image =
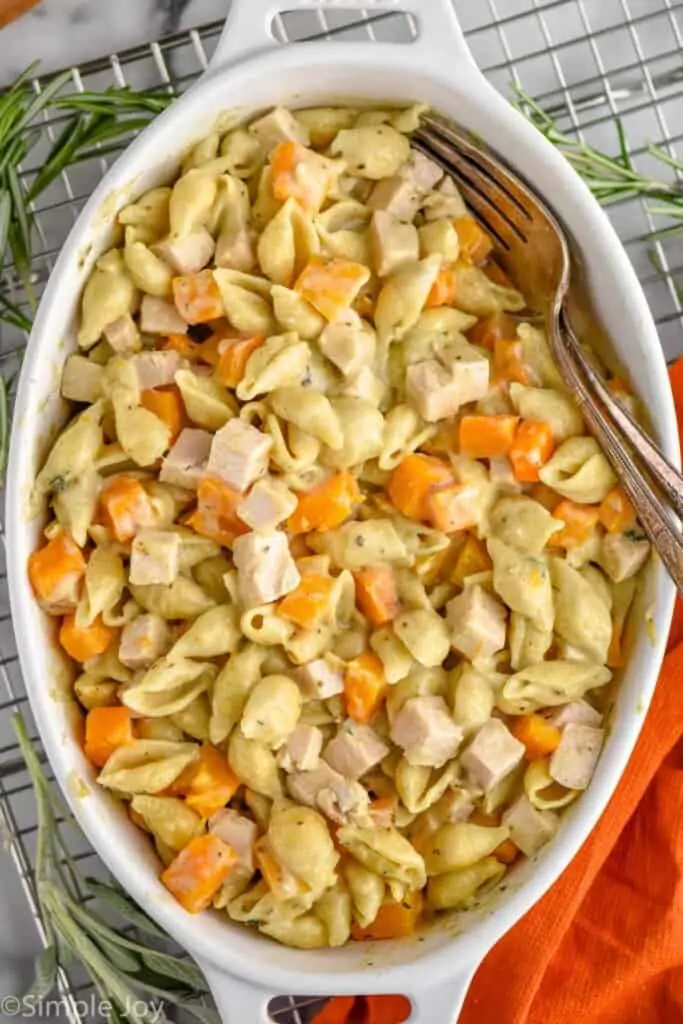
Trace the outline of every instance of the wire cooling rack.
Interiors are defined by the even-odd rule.
[[[513,82],[537,99],[565,131],[608,152],[618,152],[614,116],[621,120],[636,170],[653,171],[647,143],[660,143],[673,157],[683,140],[683,0],[476,0],[453,0],[475,57],[494,85],[509,96]],[[18,661],[9,614],[3,545],[0,549],[0,823],[40,935],[33,884],[36,825],[34,802],[10,724],[12,711],[20,710],[35,735]],[[77,90],[95,90],[125,83],[137,89],[162,87],[179,94],[206,68],[222,26],[214,23],[70,69]],[[683,236],[654,240],[649,236],[655,226],[644,202],[629,200],[610,207],[610,215],[636,268],[656,318],[667,359],[683,353],[682,315]],[[113,156],[108,154],[65,172],[42,197],[35,211],[35,250],[31,286],[40,295],[60,248],[79,211]],[[342,40],[387,40],[410,43],[415,28],[403,14],[382,15],[336,10],[332,12],[292,12],[279,15],[274,26],[280,42],[289,43],[317,36]],[[75,1024],[94,1024],[90,986],[83,972],[76,967],[60,977],[61,1015]],[[284,1024],[307,1024],[321,1000],[310,997],[283,997],[270,1005],[273,1019]],[[1,325],[0,330],[0,369],[10,381],[19,365],[26,339],[21,332]],[[72,850],[90,875],[98,873],[98,858],[83,840]],[[7,267],[1,283],[16,303],[27,308],[23,287]],[[58,116],[43,120],[45,149],[61,128]],[[32,153],[33,166],[40,166],[40,147]],[[33,84],[38,93],[46,82],[36,79]]]

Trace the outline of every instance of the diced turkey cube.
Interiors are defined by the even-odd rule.
[[[426,191],[434,189],[444,177],[444,171],[436,162],[417,150],[412,149],[408,160],[400,172],[401,176],[412,182],[419,190]]]
[[[483,510],[480,489],[474,485],[466,484],[453,484],[440,489],[433,494],[433,510],[434,522],[443,531],[448,533],[471,528],[480,524],[483,514]]]
[[[220,477],[236,490],[243,492],[256,480],[267,472],[272,439],[238,417],[228,421],[213,437],[207,467],[207,473]]]
[[[500,494],[519,494],[522,489],[522,484],[515,478],[512,465],[507,457],[503,456],[492,457],[489,461],[489,476],[491,481],[496,487]]]
[[[454,360],[448,369],[436,360],[428,360],[412,364],[408,367],[406,377],[406,390],[409,399],[425,421],[433,422],[454,416],[461,406],[478,400],[486,394],[489,384],[489,361],[473,346],[462,344],[454,354]]]
[[[246,608],[251,608],[277,600],[297,587],[301,578],[290,552],[286,534],[280,530],[260,533],[249,533],[235,539],[233,547],[233,556],[235,565],[238,571],[238,590],[241,601]]]
[[[181,541],[180,535],[170,531],[151,529],[145,529],[138,532],[132,542],[129,574],[130,582],[134,585],[170,585],[178,576]]]
[[[213,238],[206,228],[201,227],[183,236],[171,236],[154,245],[153,252],[169,265],[179,275],[196,273],[206,267],[214,253],[215,245]]]
[[[469,746],[461,756],[461,763],[472,781],[486,792],[491,790],[519,765],[524,756],[525,748],[511,733],[500,719],[491,719],[482,726]]]
[[[217,267],[238,270],[244,272],[250,272],[256,266],[256,254],[252,234],[244,224],[235,228],[222,231],[217,240],[215,255],[215,263]]]
[[[386,386],[379,376],[368,366],[363,366],[358,373],[347,381],[340,393],[371,403],[374,407],[379,407],[386,392]]]
[[[172,637],[168,624],[160,616],[153,614],[144,614],[125,624],[121,634],[118,656],[122,664],[134,670],[147,668],[170,649]]]
[[[373,215],[370,228],[370,237],[374,267],[378,276],[385,277],[406,264],[416,262],[419,258],[419,239],[417,228],[412,224],[402,222],[384,210],[376,210]]]
[[[258,837],[258,827],[255,822],[241,815],[236,811],[230,808],[220,810],[210,818],[208,828],[209,832],[217,836],[230,846],[237,855],[238,862],[251,872],[255,871],[254,854],[254,845]]]
[[[103,331],[106,340],[114,351],[120,354],[128,354],[138,351],[141,346],[139,330],[130,314],[125,314],[106,326]]]
[[[175,334],[187,334],[188,324],[180,315],[173,304],[157,297],[145,294],[142,299],[140,314],[140,330],[145,333],[166,335]]]
[[[182,367],[182,361],[178,352],[174,350],[166,351],[148,351],[142,352],[132,357],[131,361],[136,372],[138,384],[141,390],[156,388],[173,383],[177,372]]]
[[[309,142],[308,130],[304,124],[297,121],[289,111],[282,107],[276,107],[269,113],[251,123],[248,128],[249,132],[256,138],[266,152],[270,153],[279,143],[291,141],[297,142],[307,146]]]
[[[388,755],[391,750],[370,726],[348,721],[326,746],[323,757],[328,764],[346,778],[359,779]]]
[[[505,647],[506,629],[506,611],[504,606],[479,584],[467,588],[447,604],[447,623],[451,636],[451,643],[454,649],[470,660],[490,658]]]
[[[297,506],[297,497],[286,485],[282,480],[270,476],[266,476],[256,482],[248,493],[238,505],[236,511],[239,518],[247,525],[255,530],[273,530],[290,516]]]
[[[347,779],[321,760],[317,768],[312,771],[290,774],[287,778],[287,787],[291,796],[300,803],[318,809],[329,818],[339,824],[351,822],[366,826],[371,823],[369,812],[369,798],[367,792],[361,784],[353,780]]]
[[[290,735],[278,755],[278,763],[283,770],[290,773],[297,771],[311,771],[318,767],[323,741],[323,735],[320,729],[315,726],[302,723]]]
[[[532,857],[552,838],[558,828],[558,819],[556,814],[551,811],[544,811],[536,809],[531,803],[526,795],[522,795],[502,816],[502,824],[510,829],[510,839],[526,857]]]
[[[399,220],[411,223],[414,219],[420,207],[421,200],[420,193],[413,182],[397,175],[379,180],[372,190],[368,200],[368,206],[374,210],[380,210],[385,211]]]
[[[327,325],[319,337],[319,343],[322,353],[347,377],[354,377],[367,361],[369,351],[367,331],[360,317],[354,311],[350,310],[343,317],[333,323]]]
[[[61,385],[61,396],[68,400],[92,404],[100,398],[103,367],[83,356],[74,354],[67,358],[62,372]]]
[[[391,728],[391,739],[404,750],[405,757],[410,765],[438,768],[454,757],[463,738],[463,731],[454,721],[443,698],[429,695],[409,699],[395,718]]]
[[[586,789],[591,779],[601,751],[604,738],[604,730],[588,725],[570,722],[563,728],[560,744],[550,757],[549,772],[552,778],[561,785],[569,789],[578,790]]]
[[[638,572],[647,559],[650,553],[650,543],[645,539],[635,539],[625,534],[613,534],[607,533],[603,538],[598,562],[612,580],[617,583],[630,578]]]
[[[187,489],[196,489],[199,480],[205,471],[211,446],[213,435],[207,431],[191,428],[185,428],[181,433],[168,454],[163,460],[160,472],[160,481]]]
[[[298,668],[297,677],[303,694],[306,698],[324,700],[344,692],[344,678],[345,666],[342,660],[333,655],[329,654],[323,657],[307,663]]]
[[[585,700],[577,700],[554,708],[543,716],[557,727],[561,729],[570,724],[578,724],[599,727],[603,716]]]

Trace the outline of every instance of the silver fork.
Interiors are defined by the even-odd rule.
[[[637,513],[640,522],[679,591],[683,594],[683,540],[679,518],[683,517],[683,478],[608,388],[588,358],[571,324],[567,306],[572,270],[570,252],[565,233],[543,202],[495,156],[476,145],[465,133],[449,123],[428,114],[412,137],[413,146],[435,161],[455,180],[464,199],[494,240],[496,259],[525,297],[530,308],[543,316],[554,359],[588,426],[606,453]]]

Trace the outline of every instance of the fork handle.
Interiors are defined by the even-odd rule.
[[[647,472],[656,482],[669,499],[678,516],[683,518],[683,475],[672,465],[642,428],[610,392],[602,379],[588,359],[583,348],[574,332],[566,311],[563,311],[561,322],[564,338],[568,344],[575,359],[593,391],[601,401],[605,413],[615,426],[626,438],[642,461]]]
[[[675,522],[669,507],[658,498],[654,489],[634,462],[633,451],[628,445],[611,427],[603,403],[593,394],[574,361],[574,353],[565,347],[560,336],[560,343],[553,349],[565,380],[572,384],[586,422],[618,474],[623,487],[634,507],[644,531],[658,553],[669,575],[679,591],[683,595],[683,537],[680,530],[680,525]],[[550,316],[548,329],[561,335],[559,316]]]

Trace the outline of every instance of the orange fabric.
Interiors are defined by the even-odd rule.
[[[476,975],[458,1024],[680,1024],[683,1020],[683,600],[678,600],[670,634],[668,652],[647,720],[623,778],[597,826],[567,870],[546,895],[489,953]],[[349,1012],[323,1019],[340,1024],[400,1023],[403,1004],[396,1008],[396,997],[368,997],[357,1000],[353,1018]],[[683,428],[683,362],[679,360],[671,373],[680,424]]]

